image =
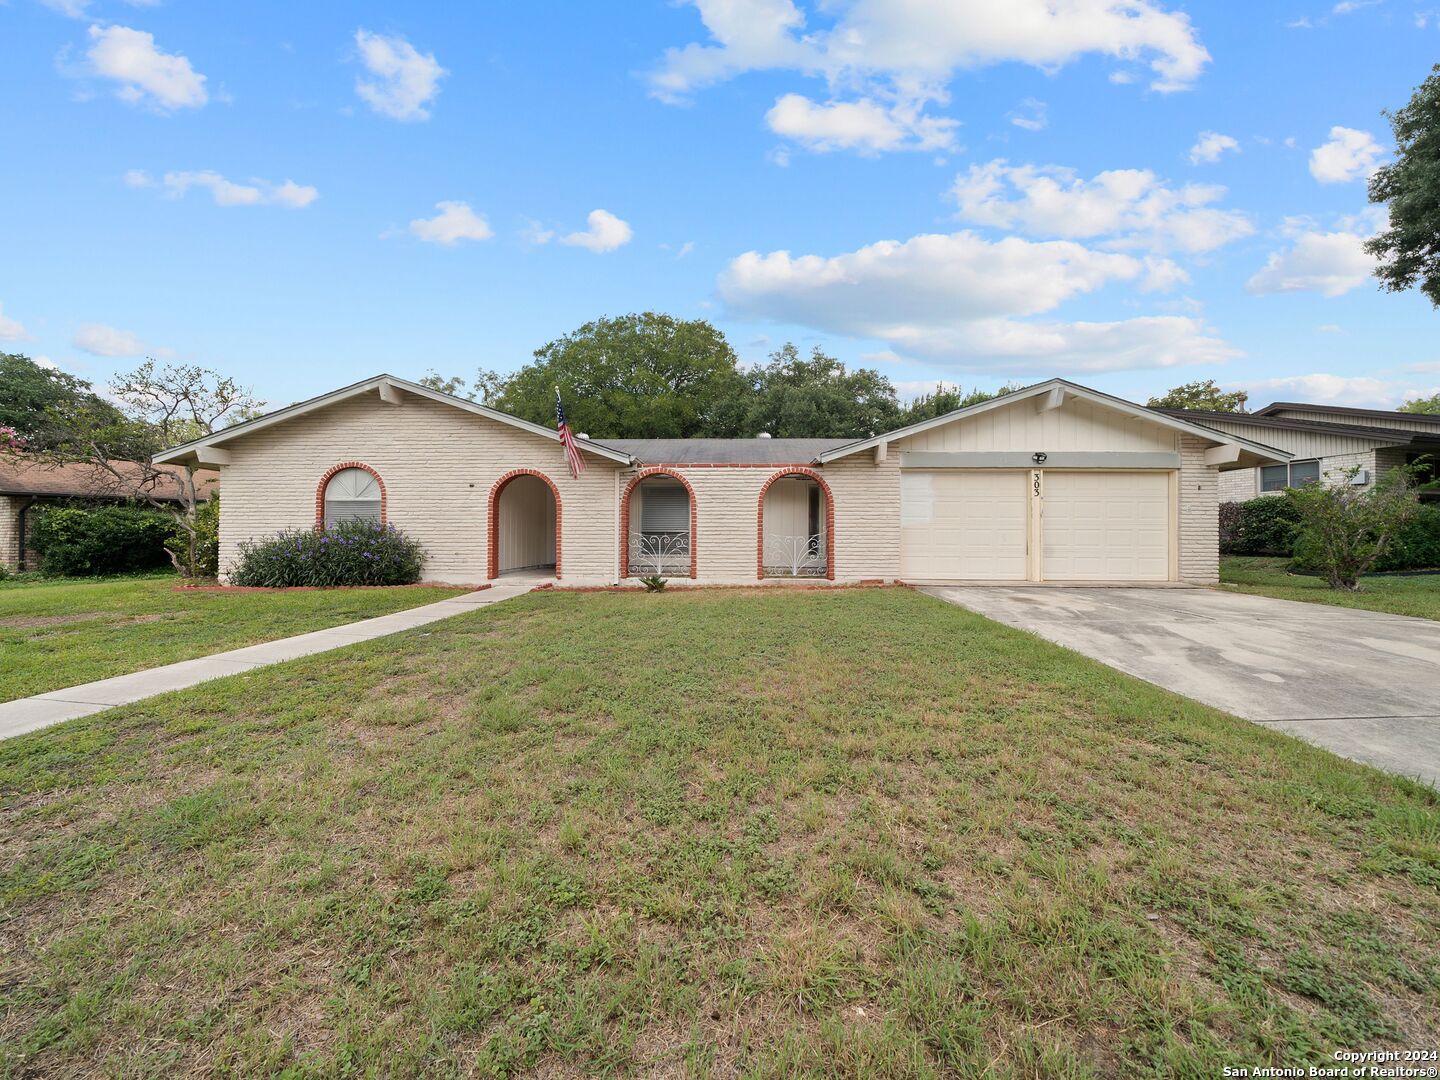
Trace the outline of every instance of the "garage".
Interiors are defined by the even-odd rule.
[[[1166,581],[1170,576],[1170,474],[1153,472],[1065,472],[1048,470],[1041,473],[1042,581]]]
[[[1025,580],[1027,555],[1027,471],[908,470],[901,473],[901,577],[917,580]]]
[[[1172,577],[1172,472],[1158,471],[1000,470],[901,470],[901,575],[911,581],[1166,581]]]

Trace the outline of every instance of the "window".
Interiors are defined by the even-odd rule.
[[[1261,467],[1261,492],[1277,492],[1289,487],[1298,487],[1305,484],[1318,482],[1320,478],[1320,466],[1317,459],[1292,462],[1288,465],[1280,465]]]
[[[381,523],[381,491],[379,482],[376,477],[366,470],[358,468],[347,468],[338,472],[327,482],[324,495],[324,524],[327,528],[341,521],[368,521],[377,524]]]
[[[647,534],[660,534],[665,533],[688,534],[690,525],[690,512],[688,491],[681,485],[653,482],[642,485],[641,532]]]
[[[1290,487],[1297,487],[1311,483],[1317,483],[1320,478],[1320,468],[1318,460],[1290,462]]]

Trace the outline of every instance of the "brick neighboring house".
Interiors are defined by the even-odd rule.
[[[94,466],[76,463],[60,465],[28,459],[24,454],[2,454],[0,458],[0,565],[12,570],[35,569],[35,559],[26,557],[34,511],[39,506],[68,503],[77,500],[92,503],[115,503],[131,501],[131,497],[113,476]],[[196,474],[197,495],[205,500],[215,488],[220,476],[212,470],[198,470]],[[169,501],[178,500],[178,482],[171,481],[157,489],[157,497]],[[140,476],[140,465],[124,462],[128,475]],[[169,466],[166,472],[183,473],[179,466]]]
[[[1217,485],[1225,470],[1286,462],[1286,452],[1056,378],[928,421],[863,439],[578,440],[587,469],[571,477],[554,430],[402,379],[380,375],[171,449],[157,460],[219,468],[225,493],[220,522],[220,570],[233,566],[241,542],[287,529],[356,518],[396,524],[425,546],[427,580],[473,583],[507,574],[553,577],[564,584],[606,584],[656,573],[678,582],[757,584],[804,578],[828,580],[1214,582],[1218,575]]]
[[[1428,456],[1431,463],[1440,462],[1440,415],[1340,407],[1279,401],[1253,413],[1228,413],[1169,409],[1157,410],[1219,431],[1244,436],[1290,452],[1290,462],[1229,471],[1220,476],[1220,501],[1245,501],[1261,495],[1276,494],[1290,486],[1322,478],[1337,483],[1349,468],[1360,468],[1354,483],[1368,485],[1389,469]]]

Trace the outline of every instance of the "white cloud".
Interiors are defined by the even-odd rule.
[[[1371,6],[1377,6],[1382,0],[1343,0],[1332,7],[1332,15],[1347,15]]]
[[[1038,235],[1074,239],[1110,237],[1107,246],[1173,249],[1193,254],[1209,251],[1252,233],[1254,228],[1244,214],[1210,206],[1225,194],[1223,186],[1187,184],[1176,190],[1148,170],[1108,170],[1086,181],[1072,169],[1058,166],[1011,166],[1003,159],[995,159],[958,176],[950,193],[959,206],[959,218],[970,223]]]
[[[92,0],[41,0],[44,6],[58,13],[71,18],[86,18]]]
[[[1050,72],[1092,52],[1127,62],[1148,62],[1152,70],[1151,88],[1165,93],[1190,87],[1210,59],[1185,13],[1167,11],[1157,0],[969,0],[831,0],[816,6],[830,20],[827,26],[807,27],[805,15],[793,0],[688,0],[698,11],[711,41],[667,49],[649,79],[652,94],[668,103],[684,102],[697,90],[751,71],[782,70],[825,79],[832,95],[827,110],[845,103],[832,96],[844,92],[858,104],[887,109],[901,106],[917,127],[927,104],[948,102],[948,85],[958,71],[1008,62],[1021,62]],[[858,140],[855,148],[877,149],[873,141]],[[873,130],[877,121],[871,116],[865,130]]]
[[[1322,333],[1333,334],[1343,333],[1343,327],[1338,324],[1330,323],[1318,325],[1317,330]]]
[[[161,111],[203,106],[207,102],[206,77],[195,71],[184,55],[166,53],[157,48],[154,37],[149,33],[117,25],[102,27],[93,24],[87,32],[92,42],[87,52],[89,73],[120,83],[115,95],[128,104],[147,104]]]
[[[1047,104],[1034,98],[1027,98],[1022,104],[1024,112],[1018,112],[1011,115],[1010,120],[1012,124],[1028,131],[1037,131],[1042,130],[1048,125]]]
[[[1429,387],[1372,376],[1351,376],[1323,373],[1281,377],[1234,384],[1236,388],[1248,390],[1252,400],[1297,400],[1320,404],[1331,404],[1362,408],[1393,409],[1405,400],[1440,392],[1440,386],[1433,385]]]
[[[1320,183],[1341,183],[1367,177],[1375,170],[1384,152],[1369,132],[1334,125],[1330,130],[1330,139],[1312,151],[1309,163],[1310,174]]]
[[[1190,163],[1197,165],[1203,163],[1215,163],[1227,150],[1239,152],[1240,148],[1237,140],[1230,136],[1210,131],[1200,133],[1189,153]]]
[[[465,201],[443,201],[436,204],[437,213],[434,217],[412,220],[408,226],[410,234],[423,241],[452,247],[463,240],[480,241],[492,238],[493,232],[484,215],[476,214]]]
[[[149,351],[142,341],[132,332],[97,323],[89,323],[80,326],[72,340],[72,344],[85,352],[104,357],[126,357],[139,356]]]
[[[810,150],[820,152],[849,149],[871,154],[882,151],[947,149],[953,147],[955,120],[923,116],[917,107],[902,105],[885,105],[866,97],[853,102],[833,101],[819,104],[799,94],[791,93],[779,98],[765,117],[769,128],[777,134],[795,140]]]
[[[0,341],[18,341],[27,339],[28,335],[26,329],[19,321],[5,315],[3,309],[3,305],[0,305]]]
[[[1248,280],[1247,289],[1253,294],[1262,295],[1298,291],[1318,292],[1327,297],[1340,296],[1364,284],[1369,278],[1375,265],[1375,259],[1364,251],[1363,244],[1370,233],[1343,228],[1333,232],[1301,231],[1295,233],[1291,247],[1270,254],[1264,267]]]
[[[587,217],[589,228],[584,231],[573,232],[559,239],[562,244],[583,247],[595,253],[607,253],[625,245],[632,239],[633,233],[629,224],[606,210],[596,209],[591,211]]]
[[[296,183],[288,179],[279,184],[255,178],[248,184],[236,183],[211,170],[167,172],[159,182],[143,170],[132,169],[126,172],[124,180],[128,186],[136,188],[163,187],[168,197],[179,199],[194,187],[209,190],[215,204],[221,206],[275,205],[293,209],[304,208],[316,200],[320,194],[315,187]]]
[[[1114,322],[1062,322],[1032,321],[1068,300],[1120,281],[1146,285],[1159,268],[1126,254],[1098,251],[1070,241],[1035,242],[1013,237],[990,242],[970,232],[918,236],[904,242],[883,241],[835,257],[749,252],[732,260],[716,284],[732,316],[803,325],[820,331],[877,339],[894,352],[969,367],[1032,372],[1062,364],[1069,370],[1095,371],[1221,361],[1236,354],[1226,343],[1208,335],[1200,320],[1175,316],[1150,316]]]
[[[356,93],[379,114],[400,121],[428,120],[429,108],[439,91],[439,80],[448,73],[436,60],[433,54],[421,54],[402,35],[387,36],[360,29],[355,32],[355,40],[363,65],[376,79],[357,78]]]

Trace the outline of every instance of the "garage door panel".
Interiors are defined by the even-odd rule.
[[[1127,581],[1161,581],[1170,578],[1170,487],[1168,473],[1075,473],[1047,472],[1045,476],[1041,526],[1044,579],[1060,581],[1106,580]]]
[[[909,579],[994,580],[1023,580],[1026,575],[1026,474],[1022,472],[953,471],[949,472],[904,472],[901,479],[901,574]]]

